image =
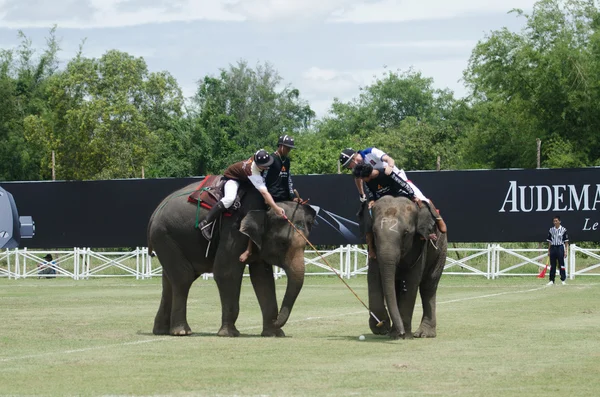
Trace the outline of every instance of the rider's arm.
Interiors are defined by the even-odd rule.
[[[386,154],[384,154],[381,159],[382,159],[382,161],[386,162],[388,166],[393,168],[395,166],[395,162],[393,158]]]
[[[359,178],[355,178],[355,183],[357,188],[359,192],[359,194],[362,198],[365,194],[365,192],[363,186],[363,181]]]

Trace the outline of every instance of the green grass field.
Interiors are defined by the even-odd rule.
[[[260,312],[249,280],[245,279],[242,288],[241,310],[237,325],[243,335],[238,338],[220,338],[215,336],[220,324],[220,303],[214,281],[197,280],[190,295],[187,318],[195,334],[189,337],[157,337],[150,334],[160,296],[160,278],[139,281],[119,278],[86,280],[54,279],[0,280],[0,395],[24,395],[283,396],[597,396],[600,392],[600,280],[594,277],[579,278],[565,286],[543,287],[546,281],[534,277],[488,280],[478,277],[443,277],[438,294],[438,338],[391,341],[386,337],[371,335],[367,325],[368,313],[336,277],[308,277],[285,330],[287,338],[260,338]],[[366,277],[349,279],[350,284],[366,302],[367,296]],[[277,280],[279,297],[283,296],[286,279]],[[413,324],[415,330],[421,313],[418,306]],[[366,341],[357,340],[362,333]]]

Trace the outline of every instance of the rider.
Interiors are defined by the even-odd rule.
[[[227,181],[224,187],[224,195],[218,203],[213,206],[205,218],[200,222],[198,226],[201,231],[203,236],[209,241],[212,237],[212,223],[219,215],[233,204],[236,198],[239,186],[246,187],[252,186],[258,190],[263,197],[267,205],[279,215],[285,216],[285,211],[275,203],[264,182],[263,172],[273,163],[273,159],[266,150],[262,149],[256,152],[253,156],[246,160],[235,163],[229,166],[225,171],[223,176]],[[248,245],[251,247],[251,240]]]
[[[291,149],[295,148],[294,139],[288,135],[279,136],[277,150],[271,155],[274,160],[273,163],[265,173],[265,183],[269,191],[275,202],[295,200],[293,184],[290,169],[290,160],[288,156]]]
[[[391,176],[395,176],[398,183],[404,183],[408,184],[410,188],[419,199],[425,201],[429,201],[423,194],[407,177],[404,171],[396,167],[394,159],[380,149],[374,147],[370,147],[358,152],[350,148],[344,149],[339,156],[339,160],[342,166],[348,169],[353,169],[355,165],[362,163],[370,163],[374,168],[383,169],[386,175]],[[361,201],[366,201],[366,197],[364,192],[362,180],[355,178],[355,183],[359,192]]]

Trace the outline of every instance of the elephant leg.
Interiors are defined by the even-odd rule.
[[[420,286],[420,292],[423,310],[423,314],[420,325],[414,335],[415,337],[424,338],[431,338],[436,337],[436,296],[438,284],[440,279],[439,275],[434,275],[434,278],[427,278],[423,280]]]
[[[263,320],[263,330],[260,336],[274,336],[281,337],[285,336],[283,330],[274,326],[276,320],[278,315],[278,308],[275,289],[275,284],[273,276],[273,266],[261,262],[250,265],[250,278],[262,312]]]
[[[239,303],[241,286],[245,265],[239,263],[237,256],[233,257],[229,254],[217,253],[217,258],[221,257],[226,259],[216,260],[214,267],[214,278],[218,288],[221,302],[222,312],[222,324],[218,332],[218,336],[238,337],[240,333],[235,326],[240,310]]]
[[[436,296],[435,292],[431,293],[431,291],[425,291],[421,290],[421,298],[423,309],[423,314],[420,325],[416,332],[414,334],[415,337],[420,338],[432,338],[436,337]]]
[[[159,241],[155,242],[155,249],[163,267],[163,274],[162,279],[163,289],[161,303],[155,321],[155,333],[159,333],[164,334],[167,328],[169,334],[180,336],[190,335],[192,332],[187,321],[187,300],[190,288],[196,277],[192,263],[185,257],[176,241],[167,236]]]
[[[396,288],[398,300],[398,305],[400,313],[406,333],[405,336],[406,339],[412,339],[413,337],[412,330],[412,319],[418,288],[418,282],[410,282],[411,278],[402,279],[396,280]]]
[[[153,334],[158,335],[168,335],[170,331],[170,326],[172,303],[172,289],[171,284],[167,277],[163,271],[162,280],[162,295],[161,300],[158,311],[155,318],[153,330]]]
[[[181,281],[177,283],[172,283],[172,301],[170,334],[177,336],[184,336],[192,334],[192,332],[187,321],[187,302],[190,288],[193,282],[196,278],[190,268],[190,274]]]
[[[369,315],[369,326],[373,334],[380,335],[387,335],[390,330],[390,321],[387,310],[385,305],[383,289],[381,282],[381,276],[378,263],[376,259],[369,259],[367,279],[368,283],[368,298],[369,310],[384,324],[378,327],[378,321],[371,315]]]

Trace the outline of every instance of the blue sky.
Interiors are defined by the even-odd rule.
[[[302,97],[308,100],[319,117],[324,115],[335,97],[347,101],[358,95],[359,87],[369,84],[386,69],[405,70],[411,67],[434,79],[436,88],[450,88],[459,97],[466,94],[461,78],[473,47],[491,31],[505,26],[514,31],[523,27],[524,19],[508,13],[513,7],[531,11],[534,0],[224,0],[0,0],[0,48],[13,48],[18,42],[16,30],[20,29],[33,39],[34,46],[43,47],[48,28],[57,23],[62,50],[61,57],[67,60],[75,54],[82,39],[86,38],[84,55],[96,58],[109,49],[117,49],[144,57],[152,71],[167,70],[175,76],[187,97],[194,94],[197,80],[243,58],[252,65],[267,61],[275,67],[286,82],[300,89]]]

